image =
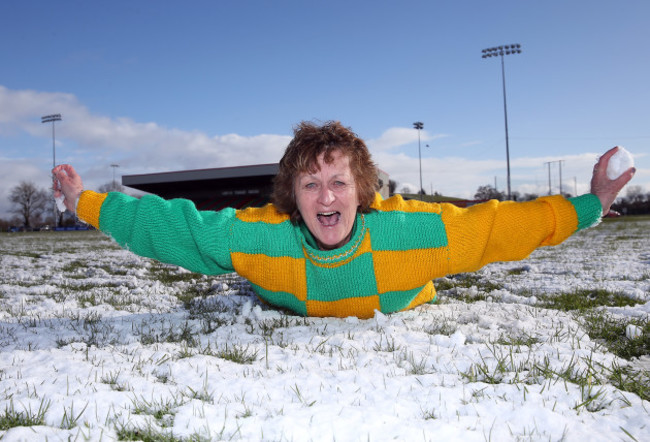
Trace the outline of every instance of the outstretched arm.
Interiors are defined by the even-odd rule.
[[[600,199],[603,210],[603,216],[609,213],[612,202],[613,203],[621,189],[631,180],[637,170],[633,166],[625,171],[617,178],[613,180],[609,179],[606,173],[610,158],[619,150],[618,145],[608,151],[600,157],[597,163],[595,164],[591,181],[591,193],[595,195]]]
[[[52,171],[53,175],[55,178],[53,186],[54,194],[55,199],[64,196],[64,203],[67,209],[74,213],[76,208],[76,202],[83,190],[83,185],[81,177],[76,172],[72,166],[65,164],[54,167]]]

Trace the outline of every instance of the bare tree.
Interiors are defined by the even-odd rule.
[[[519,201],[530,201],[539,198],[539,195],[535,193],[524,193],[522,197],[521,195],[518,200]]]
[[[397,184],[398,184],[395,180],[389,179],[389,194],[390,196],[394,195],[397,188]]]
[[[626,198],[632,203],[641,202],[643,201],[645,196],[643,193],[643,189],[641,186],[637,185],[632,185],[627,187]]]
[[[48,193],[42,189],[38,189],[33,182],[22,181],[21,183],[10,190],[9,200],[16,206],[11,211],[19,216],[26,227],[31,227],[36,218],[46,209],[48,198]]]
[[[112,181],[102,185],[98,188],[98,192],[103,193],[111,192],[115,191],[116,192],[120,192],[124,193],[125,189],[124,188],[121,184],[114,182],[116,181]]]
[[[478,187],[476,194],[475,192],[474,198],[478,200],[487,200],[494,199],[502,201],[506,198],[503,192],[499,192],[496,188],[490,185],[486,185]]]

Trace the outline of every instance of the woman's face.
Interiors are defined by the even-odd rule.
[[[317,158],[319,170],[313,173],[307,172],[300,174],[294,181],[296,200],[297,206],[302,218],[309,230],[315,238],[320,248],[324,250],[329,250],[340,247],[349,241],[359,204],[355,181],[349,165],[349,157],[342,155],[340,151],[336,150],[331,153],[333,161],[329,165],[323,161],[324,153]]]

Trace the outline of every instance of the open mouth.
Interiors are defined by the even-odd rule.
[[[321,225],[328,227],[336,225],[340,220],[340,212],[333,211],[331,212],[325,212],[317,214],[317,218]]]

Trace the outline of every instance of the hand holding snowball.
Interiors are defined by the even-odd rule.
[[[60,165],[51,170],[55,179],[53,188],[54,192],[54,196],[58,201],[62,197],[64,198],[63,203],[67,209],[74,213],[76,209],[75,205],[78,198],[83,190],[83,185],[81,177],[78,175],[73,167],[69,165]]]
[[[610,158],[607,167],[607,175],[610,180],[615,180],[621,175],[628,169],[634,166],[634,161],[631,155],[627,150],[620,146],[618,146],[618,150]]]
[[[594,167],[591,183],[591,193],[596,195],[600,199],[604,215],[608,214],[611,206],[621,189],[628,183],[635,174],[636,170],[633,166],[633,160],[626,150],[618,146],[616,146],[602,155]]]

